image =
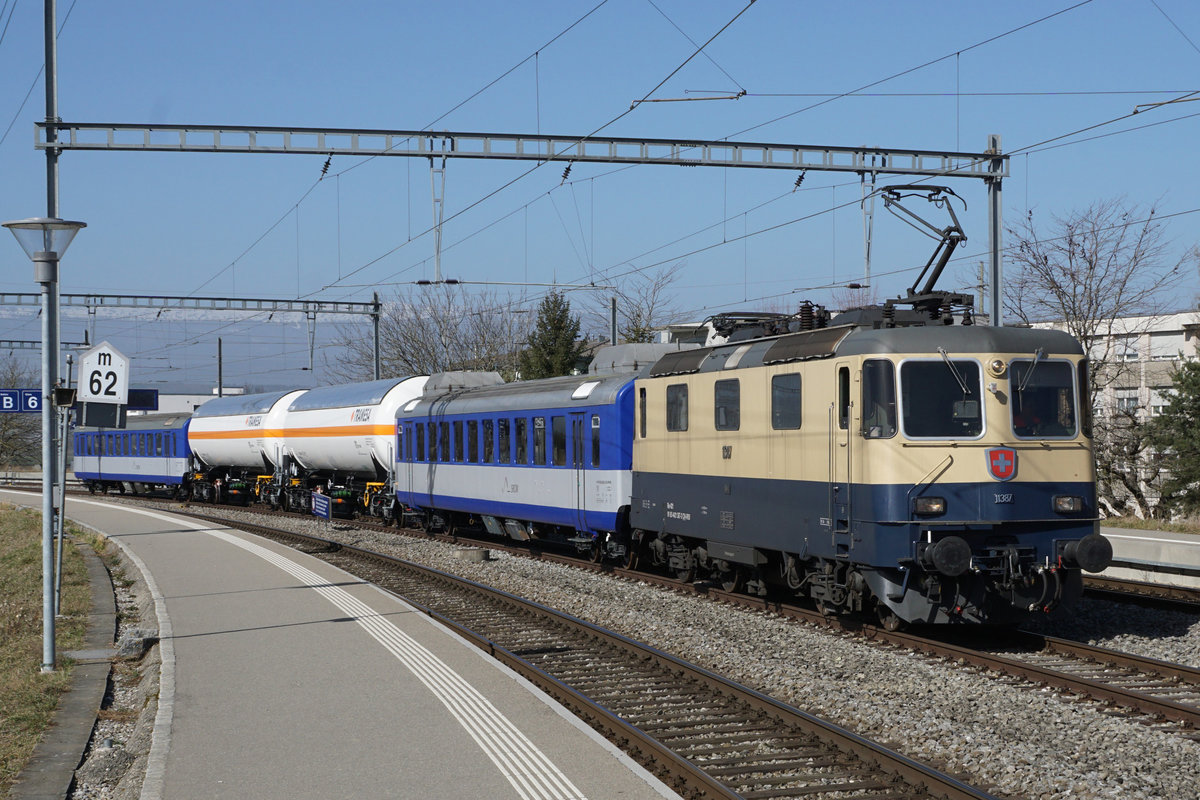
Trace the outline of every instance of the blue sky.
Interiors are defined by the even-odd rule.
[[[982,151],[993,132],[1013,156],[1004,189],[1004,216],[1012,222],[1032,209],[1041,220],[1114,197],[1173,216],[1165,229],[1177,255],[1200,239],[1200,172],[1193,152],[1200,121],[1200,102],[1178,102],[1044,145],[1039,143],[1127,116],[1137,107],[1200,90],[1200,5],[1190,0],[1093,0],[1089,2],[793,2],[736,0],[587,0],[577,3],[526,2],[176,3],[59,0],[59,110],[66,122],[213,124],[585,135],[603,127],[601,135]],[[60,216],[88,222],[62,263],[62,292],[82,292],[360,300],[421,292],[412,282],[434,275],[429,163],[421,159],[336,157],[321,181],[322,156],[66,152],[61,159]],[[793,172],[577,164],[563,182],[563,165],[452,160],[447,164],[442,274],[468,281],[603,283],[632,269],[680,263],[676,307],[693,320],[725,310],[791,310],[801,299],[833,304],[832,284],[862,279],[863,224],[857,175],[810,172],[797,192]],[[227,378],[273,385],[309,385],[304,320],[268,325],[166,313],[172,320],[133,319],[101,311],[95,330],[131,357],[133,385],[196,385],[215,381],[216,336],[224,337]],[[33,145],[33,123],[44,118],[41,2],[0,0],[0,136],[0,220],[45,213],[45,158]],[[872,288],[877,299],[902,293],[934,244],[876,207]],[[960,218],[968,238],[941,287],[969,288],[987,251],[986,192],[980,180],[945,181],[968,203]],[[36,292],[29,261],[15,242],[0,246],[0,292]],[[38,320],[26,309],[0,308],[0,338],[38,339]],[[728,23],[725,31],[651,95],[660,100],[746,91],[740,99],[629,105],[658,85]],[[335,322],[321,321],[319,357],[337,358]],[[1175,306],[1194,307],[1200,279],[1191,275]],[[77,341],[88,319],[66,316],[62,338]],[[491,287],[535,303],[544,287]],[[829,98],[870,85],[861,95]]]

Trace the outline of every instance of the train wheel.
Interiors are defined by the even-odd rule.
[[[717,579],[722,589],[727,592],[731,593],[741,591],[744,586],[744,573],[739,567],[732,567],[732,568],[718,574]]]
[[[876,603],[876,610],[881,626],[886,630],[892,632],[899,630],[904,626],[904,622],[895,613],[890,607],[883,603]]]
[[[672,569],[672,573],[675,579],[683,583],[692,583],[695,578],[695,570],[694,561],[689,560],[689,567]]]
[[[588,558],[591,563],[598,564],[602,562],[604,557],[603,549],[599,540],[598,539],[593,541],[588,550]]]
[[[819,599],[813,601],[814,602],[816,609],[821,615],[827,617],[836,615],[836,609],[826,601]]]

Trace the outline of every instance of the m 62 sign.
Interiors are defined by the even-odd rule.
[[[77,399],[81,402],[104,403],[125,405],[128,401],[129,381],[129,359],[105,341],[86,352],[80,359],[77,386]]]

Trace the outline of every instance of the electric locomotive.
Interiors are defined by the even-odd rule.
[[[1085,355],[1076,339],[1057,331],[947,324],[950,320],[912,311],[898,319],[877,309],[833,318],[828,327],[687,351],[663,359],[636,383],[638,423],[633,447],[632,546],[684,579],[703,576],[764,594],[769,583],[784,585],[831,613],[874,608],[885,623],[1010,622],[1068,605],[1082,592],[1081,571],[1101,571],[1112,560],[1110,543],[1098,534]]]

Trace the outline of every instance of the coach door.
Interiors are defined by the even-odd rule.
[[[849,362],[835,363],[835,382],[834,401],[830,407],[829,464],[830,473],[828,513],[834,554],[839,557],[848,557],[852,544],[850,526],[852,515],[852,502],[853,432],[854,403],[852,389],[853,365]]]
[[[576,520],[575,525],[577,530],[584,531],[588,530],[586,500],[586,469],[588,449],[587,445],[589,441],[585,413],[572,412],[570,416],[571,444],[571,456],[574,475]]]

